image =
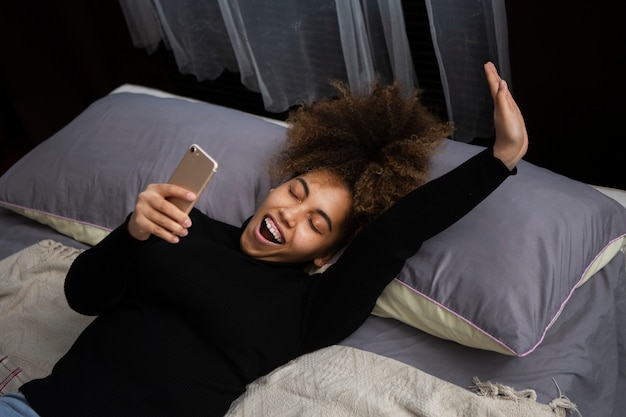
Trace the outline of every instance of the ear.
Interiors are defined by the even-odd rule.
[[[314,259],[313,261],[314,265],[318,268],[320,268],[327,264],[334,256],[336,254],[333,252],[331,252],[327,254]]]

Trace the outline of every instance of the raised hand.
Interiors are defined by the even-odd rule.
[[[494,119],[495,133],[494,156],[498,157],[511,171],[526,153],[528,146],[528,136],[523,116],[517,104],[511,95],[506,81],[501,78],[495,66],[491,61],[483,65],[494,103]]]
[[[138,240],[146,240],[153,234],[171,243],[177,243],[179,238],[187,235],[191,222],[187,215],[166,199],[175,197],[194,202],[195,194],[173,184],[151,184],[138,195],[135,207],[128,224],[128,230],[132,237]]]

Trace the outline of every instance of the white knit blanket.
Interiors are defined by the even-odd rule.
[[[0,261],[0,394],[15,391],[24,382],[32,378],[42,377],[49,373],[53,365],[69,348],[77,336],[92,319],[78,314],[69,308],[64,295],[63,286],[65,276],[72,262],[81,251],[51,240],[45,240],[26,248],[15,254]]]
[[[475,380],[474,391],[459,387],[395,360],[354,348],[342,346],[332,346],[299,358],[250,384],[246,393],[233,404],[226,417],[250,417],[254,416],[279,417],[361,417],[366,416],[471,417],[548,417],[565,416],[568,410],[574,410],[575,406],[565,398],[559,398],[546,405],[536,402],[536,394],[533,390],[515,391],[509,387]]]
[[[548,417],[563,416],[572,404],[561,398],[546,406],[535,401],[536,395],[532,390],[518,392],[500,385],[475,381],[477,393],[444,381],[395,360],[357,349],[343,346],[332,346],[313,353],[302,356],[249,385],[247,392],[232,405],[227,417],[348,416],[396,416],[453,417],[464,416],[514,417]],[[32,378],[46,376],[57,359],[65,353],[77,336],[93,319],[74,313],[66,303],[63,291],[63,282],[68,268],[80,251],[47,239],[0,261],[0,394],[17,390],[21,384]]]

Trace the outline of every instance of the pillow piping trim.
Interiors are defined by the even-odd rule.
[[[39,214],[52,217],[66,221],[75,223],[100,229],[107,232],[111,232],[113,229],[104,226],[89,222],[75,219],[41,210],[23,206],[17,204],[9,203],[5,201],[0,201],[0,207],[5,207],[9,209],[15,208],[20,210],[33,212]]]
[[[626,247],[626,233],[613,239],[603,247],[585,269],[580,278],[570,291],[568,295],[561,304],[560,307],[551,320],[546,326],[539,341],[527,352],[519,356],[525,356],[535,351],[537,348],[543,341],[548,331],[554,324],[573,295],[576,290],[594,275],[587,276],[588,271],[592,268],[597,267],[596,262],[608,249],[615,245],[617,249],[613,255],[607,259],[605,264],[594,272],[599,272],[607,264],[620,252]],[[618,243],[621,239],[622,243]]]

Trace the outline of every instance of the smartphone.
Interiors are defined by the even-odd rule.
[[[196,200],[192,201],[188,201],[177,198],[171,198],[168,200],[187,214],[189,213],[217,170],[218,166],[218,162],[199,146],[193,143],[183,156],[179,164],[168,181],[168,183],[177,185],[186,189],[192,192],[196,195]]]

